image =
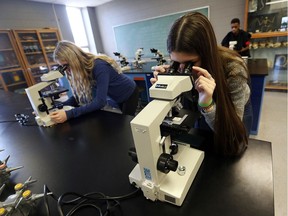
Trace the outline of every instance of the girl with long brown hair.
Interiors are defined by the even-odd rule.
[[[205,124],[201,123],[202,127],[214,132],[214,145],[215,149],[219,154],[226,155],[239,155],[246,149],[248,142],[248,135],[250,130],[252,114],[250,100],[249,75],[245,63],[237,53],[227,48],[218,46],[213,28],[207,17],[200,13],[194,12],[185,15],[175,21],[170,30],[167,41],[167,47],[171,60],[180,63],[180,67],[188,63],[193,63],[192,73],[195,80],[194,87],[198,93],[198,106]],[[156,73],[163,72],[167,69],[160,66],[156,68]],[[155,78],[150,81],[155,82]]]

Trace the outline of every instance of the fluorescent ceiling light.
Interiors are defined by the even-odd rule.
[[[266,5],[269,5],[279,3],[288,2],[288,0],[276,0],[278,1],[266,2]]]
[[[59,4],[68,6],[77,7],[95,7],[106,3],[111,1],[113,0],[26,0],[29,1],[39,2],[46,3],[55,4]]]

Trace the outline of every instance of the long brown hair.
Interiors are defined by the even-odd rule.
[[[107,62],[119,73],[121,73],[121,69],[115,60],[108,56],[103,54],[95,55],[91,53],[83,51],[80,47],[76,46],[73,42],[63,40],[58,43],[54,52],[54,60],[56,61],[67,62],[69,65],[70,73],[66,73],[67,78],[71,86],[74,95],[80,104],[85,104],[89,103],[92,99],[92,85],[95,84],[95,80],[92,77],[92,73],[94,65],[94,60],[98,58],[103,60]]]
[[[246,69],[246,67],[244,63],[234,51],[220,47],[218,47],[214,31],[212,26],[207,17],[200,13],[196,12],[192,12],[185,15],[176,20],[170,30],[167,41],[167,48],[169,53],[174,52],[179,52],[198,55],[201,59],[201,67],[207,70],[215,80],[216,84],[215,90],[213,94],[213,99],[217,105],[214,129],[214,142],[216,150],[221,154],[228,155],[236,155],[242,152],[244,146],[246,147],[248,140],[244,124],[237,114],[228,89],[227,78],[232,74],[226,74],[226,66],[228,62],[236,61]]]

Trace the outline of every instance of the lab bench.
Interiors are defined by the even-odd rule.
[[[20,165],[25,167],[11,174],[11,187],[5,188],[5,195],[14,193],[13,187],[16,183],[23,182],[30,176],[38,181],[33,185],[33,193],[42,193],[44,183],[54,194],[58,196],[68,192],[75,192],[82,194],[93,192],[100,192],[109,196],[116,196],[133,193],[137,189],[129,183],[128,176],[131,171],[136,165],[128,155],[128,151],[134,144],[130,124],[133,117],[109,112],[100,111],[87,114],[52,127],[24,126],[12,121],[0,123],[0,137],[1,149],[5,149],[1,154],[1,158],[11,155],[8,166]],[[253,139],[249,139],[249,144],[247,149],[241,157],[233,158],[222,158],[210,152],[205,152],[205,158],[195,178],[181,207],[164,202],[147,200],[141,192],[119,202],[123,215],[130,216],[162,215],[171,216],[195,215],[200,216],[213,215],[230,216],[253,216],[257,215],[266,216],[274,215],[273,173],[271,143]],[[0,90],[0,116],[2,121],[13,119],[15,113],[31,114],[32,109],[27,96]],[[48,196],[51,215],[58,215],[57,202]],[[95,208],[84,208],[76,215],[95,215]],[[44,202],[30,215],[45,215]],[[29,123],[34,121],[32,115]],[[74,164],[77,157],[76,167]]]

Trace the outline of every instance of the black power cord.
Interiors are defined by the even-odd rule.
[[[21,114],[14,114],[15,120],[3,120],[1,121],[0,119],[0,123],[9,123],[18,122],[20,125],[25,126],[38,126],[35,122],[31,123],[33,122],[29,122],[29,115]]]
[[[119,200],[125,200],[133,197],[137,195],[137,194],[141,189],[139,188],[134,191],[128,194],[120,196],[113,197],[104,195],[103,193],[98,192],[94,192],[83,195],[77,193],[71,192],[66,193],[60,196],[58,200],[58,210],[61,216],[71,216],[75,213],[81,209],[88,207],[96,209],[100,216],[106,216],[123,215],[123,214]],[[74,205],[72,209],[65,215],[64,214],[62,208],[65,205]],[[64,201],[64,198],[69,196],[76,197],[73,199],[71,199],[67,201]]]
[[[6,123],[15,122],[19,122],[16,120],[2,120],[4,121],[0,121],[0,123]]]
[[[135,197],[141,189],[137,188],[136,190],[128,194],[119,196],[107,196],[100,192],[94,192],[88,193],[83,195],[78,193],[72,192],[68,192],[63,194],[59,197],[55,196],[54,194],[50,195],[53,199],[57,201],[57,206],[58,212],[60,216],[72,216],[81,210],[87,208],[94,209],[98,216],[123,216],[122,208],[119,201],[129,199]],[[50,191],[48,187],[45,184],[44,189],[44,203],[46,211],[46,216],[50,216],[50,211],[47,196]],[[65,205],[67,209],[70,205],[70,210],[64,214],[63,209]],[[67,199],[67,197],[70,198],[71,199]]]

